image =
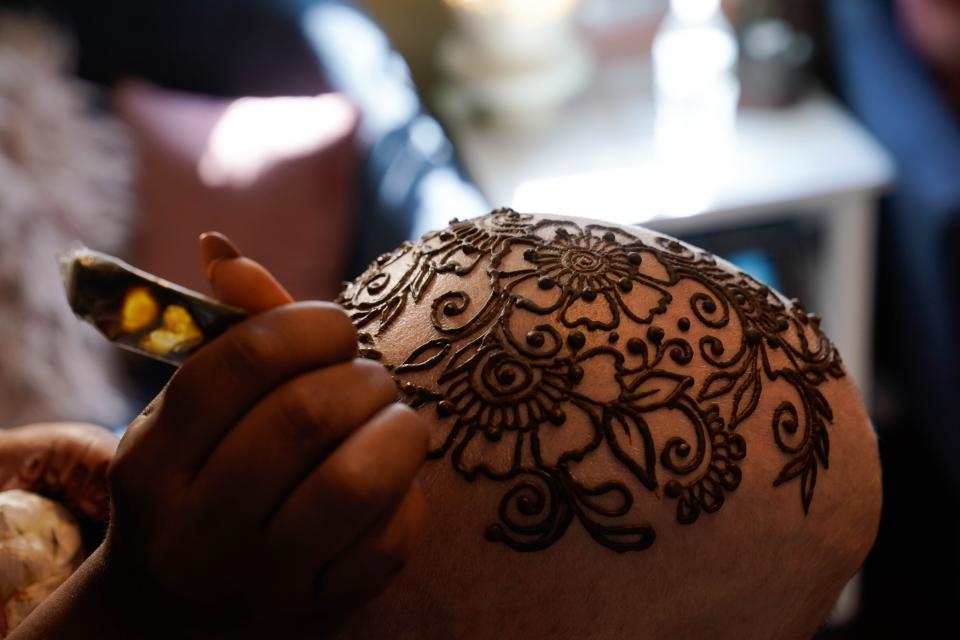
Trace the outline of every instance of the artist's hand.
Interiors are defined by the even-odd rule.
[[[185,611],[196,618],[185,623],[221,628],[253,619],[289,618],[324,619],[372,597],[386,586],[403,565],[426,514],[423,499],[414,477],[426,454],[426,428],[412,410],[395,403],[396,390],[390,375],[377,363],[356,359],[358,337],[346,314],[332,303],[295,303],[261,266],[237,255],[223,237],[207,235],[200,247],[215,294],[225,302],[256,312],[193,355],[173,377],[169,385],[131,425],[108,472],[115,510],[103,553],[113,584],[153,585],[148,605],[167,621]]]
[[[109,514],[109,496],[107,490],[106,471],[117,447],[118,439],[109,431],[99,426],[81,423],[45,423],[28,425],[0,431],[0,490],[20,489],[40,494],[58,501],[83,523],[98,525],[101,536]]]

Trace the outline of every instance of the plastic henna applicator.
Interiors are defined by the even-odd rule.
[[[115,257],[83,247],[68,250],[59,256],[60,268],[69,305],[79,318],[91,324],[110,341],[125,349],[177,366],[204,344],[221,334],[232,325],[247,317],[247,312],[221,303],[205,295],[182,287],[138,269]]]

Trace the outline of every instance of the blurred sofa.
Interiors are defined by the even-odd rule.
[[[332,91],[343,95],[360,115],[357,133],[358,170],[349,184],[354,199],[352,241],[343,275],[355,275],[374,257],[409,237],[424,212],[440,210],[450,217],[482,213],[487,206],[474,187],[463,177],[446,135],[423,106],[413,86],[406,64],[376,24],[351,0],[128,0],[122,3],[111,0],[11,0],[17,4],[40,8],[58,17],[75,36],[79,55],[78,71],[84,78],[109,86],[127,78],[140,78],[169,90],[219,97],[260,96],[311,96]]]
[[[208,287],[198,263],[196,246],[198,234],[214,228],[228,234],[246,254],[268,266],[296,299],[332,299],[340,289],[354,234],[355,180],[358,173],[357,112],[340,94],[290,98],[219,98],[163,89],[141,82],[124,81],[113,92],[114,109],[128,125],[137,146],[139,164],[137,187],[138,214],[135,234],[129,252],[132,263],[169,280],[202,291]]]

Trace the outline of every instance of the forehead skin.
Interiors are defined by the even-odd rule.
[[[537,217],[502,209],[482,218],[456,223],[377,260],[339,299],[360,330],[361,352],[391,369],[404,400],[419,409],[432,425],[432,459],[420,474],[433,516],[424,543],[396,584],[346,629],[357,637],[390,630],[390,637],[696,637],[706,627],[714,638],[804,637],[815,629],[846,579],[855,571],[875,537],[880,499],[876,444],[859,396],[815,316],[710,254],[646,230],[579,219]]]

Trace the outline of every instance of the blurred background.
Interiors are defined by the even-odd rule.
[[[821,638],[899,638],[913,632],[943,635],[960,603],[960,414],[957,408],[960,243],[960,0],[171,0],[7,0],[0,3],[0,265],[0,427],[38,420],[89,419],[120,428],[171,374],[164,366],[120,359],[76,323],[65,306],[52,255],[75,240],[122,255],[138,266],[194,288],[204,288],[194,248],[198,232],[221,228],[250,256],[269,265],[298,297],[329,298],[378,254],[431,228],[499,206],[644,224],[717,252],[820,314],[867,399],[880,439],[886,501],[879,539],[863,570],[846,590]]]

